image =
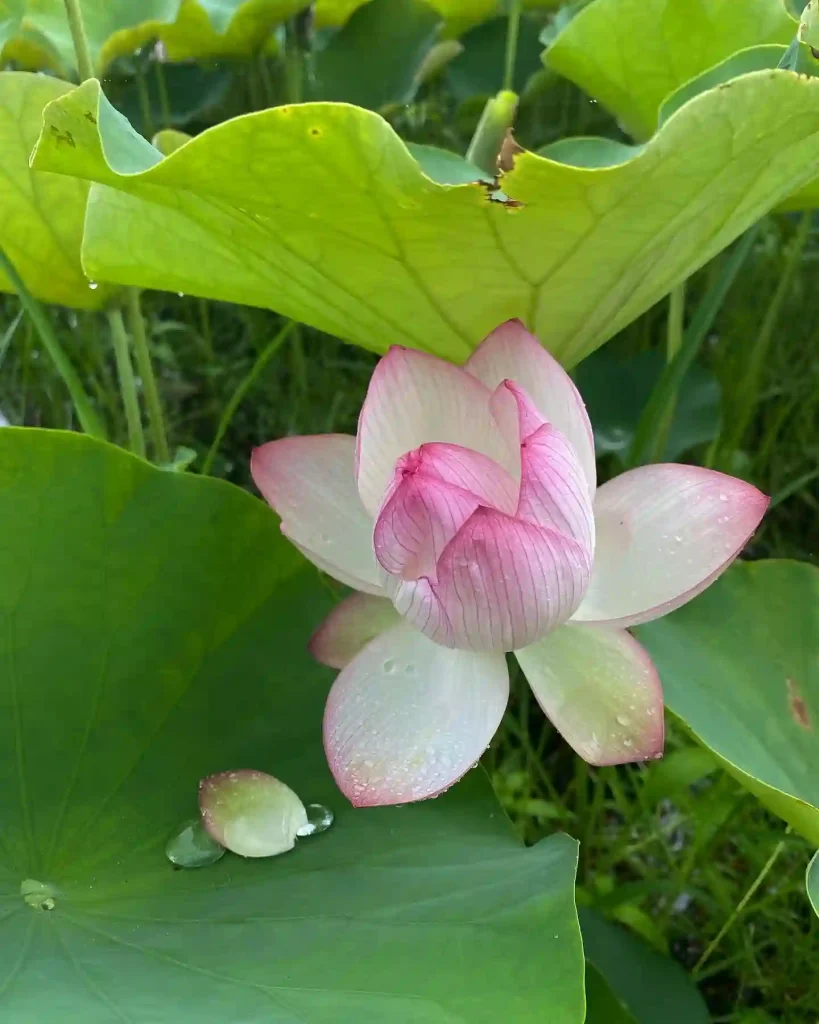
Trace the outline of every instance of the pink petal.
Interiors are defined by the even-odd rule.
[[[505,381],[497,391],[506,390],[513,396],[518,412],[521,443],[521,483],[517,516],[541,526],[549,526],[577,540],[591,556],[594,546],[594,517],[588,484],[581,464],[574,449],[561,432],[542,418],[524,390],[512,381]]]
[[[257,487],[282,520],[282,532],[315,564],[341,582],[368,593],[381,594],[380,573],[375,560],[372,544],[372,522],[362,505],[355,485],[354,468],[355,439],[345,435],[320,435],[286,438],[268,443],[254,450],[251,461],[251,472]]]
[[[347,597],[333,609],[312,637],[309,646],[310,652],[317,661],[336,669],[343,669],[363,647],[382,632],[398,624],[401,620],[390,600],[361,593],[355,593]]]
[[[471,355],[464,367],[492,390],[506,379],[514,381],[526,389],[543,418],[559,430],[575,451],[586,476],[592,495],[596,485],[596,470],[592,429],[582,398],[566,372],[519,320],[510,320],[496,328]]]
[[[430,638],[443,645],[479,651],[511,651],[528,645],[569,618],[582,599],[590,573],[589,554],[575,541],[552,530],[479,507],[446,548],[438,564],[438,581],[423,580],[395,584],[390,577],[385,585],[399,612]]]
[[[516,478],[518,470],[518,455],[514,444],[504,438],[490,410],[490,392],[473,377],[462,369],[430,355],[394,346],[381,360],[374,371],[360,417],[357,440],[357,480],[362,501],[373,516],[377,514],[393,476],[396,462],[402,456],[429,442],[444,442],[475,450],[496,461]]]
[[[324,742],[328,763],[340,789],[356,807],[406,803],[436,796],[448,788],[478,761],[498,727],[508,699],[508,673],[504,656],[445,649],[429,641],[407,624],[401,624],[375,638],[340,673],[329,695],[324,716]]]
[[[652,620],[686,603],[713,582],[740,553],[764,515],[770,499],[750,484],[720,473],[697,467],[669,464],[645,466],[622,474],[598,489],[594,504],[597,538],[592,578],[586,597],[573,618],[578,621],[593,621],[622,627]]]
[[[484,455],[455,445],[431,443],[407,454],[398,460],[392,485],[388,490],[388,497],[377,518],[374,534],[376,560],[389,572],[405,579],[415,579],[425,575],[435,578],[437,561],[446,546],[480,504],[514,511],[518,501],[518,487],[506,471]]]
[[[575,751],[590,764],[612,765],[661,757],[664,741],[663,698],[659,677],[649,655],[627,632],[606,627],[569,624],[560,628],[528,648],[516,652],[516,656],[543,711]]]

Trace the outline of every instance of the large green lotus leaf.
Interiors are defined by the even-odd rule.
[[[482,184],[444,186],[429,180],[389,125],[375,114],[339,103],[282,107],[229,121],[204,133],[164,159],[109,107],[94,80],[49,106],[34,159],[35,167],[91,178],[109,187],[92,189],[84,241],[84,266],[96,278],[264,306],[379,352],[398,342],[461,360],[500,320],[520,316],[567,365],[576,363],[653,304],[812,175],[819,164],[819,81],[784,71],[748,75],[693,100],[668,121],[638,156],[611,169],[572,168],[533,154],[523,154],[501,184],[514,203],[493,201]]]
[[[318,576],[281,537],[276,517],[257,499],[222,481],[160,471],[114,447],[75,434],[9,429],[0,433],[0,659],[0,939],[0,1019],[6,1024],[187,1024],[396,1023],[439,1024],[541,1020],[545,1005],[554,1024],[579,1024],[583,1017],[583,957],[573,898],[576,843],[560,834],[527,851],[514,837],[481,772],[474,772],[440,800],[410,807],[356,812],[345,803],[328,775],[320,739],[322,706],[332,675],[311,661],[304,645],[330,598]],[[277,859],[248,861],[229,855],[209,868],[176,872],[164,857],[165,840],[195,810],[199,777],[238,766],[267,770],[337,815],[332,828]]]
[[[29,155],[39,133],[43,108],[54,99],[70,91],[70,85],[53,78],[21,72],[2,72],[0,76],[0,243],[31,292],[40,300],[81,308],[97,308],[108,298],[110,288],[92,288],[80,267],[80,250],[88,193],[88,183],[48,173],[30,171],[28,163]],[[6,276],[0,270],[0,291],[13,290]]]
[[[808,868],[806,880],[808,896],[815,913],[819,916],[819,852],[813,858]]]
[[[709,1024],[710,1016],[702,996],[679,964],[658,952],[621,926],[608,921],[597,911],[585,907],[579,912],[587,965],[587,998],[589,1009],[585,1024],[705,1024]],[[596,978],[588,969],[589,965],[599,974]]]
[[[819,845],[819,661],[819,570],[807,564],[784,560],[738,563],[697,599],[669,616],[635,630],[651,654],[661,675],[667,707],[689,727],[696,738],[720,757],[721,764],[771,809]]]
[[[547,64],[604,104],[636,138],[649,138],[656,127],[658,110],[665,97],[677,87],[739,50],[765,43],[790,43],[797,27],[780,0],[619,0],[595,0],[570,21],[543,55]]]
[[[307,0],[82,0],[82,11],[94,67],[100,72],[116,57],[133,53],[151,39],[162,38],[171,60],[252,53],[263,43],[273,27],[305,6]],[[15,59],[27,66],[51,66],[63,70],[76,68],[76,61],[63,0],[0,0],[0,43],[4,59]]]

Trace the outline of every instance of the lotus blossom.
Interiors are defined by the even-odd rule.
[[[355,806],[405,803],[438,795],[475,764],[499,726],[509,695],[507,653],[512,651],[545,714],[579,755],[596,766],[658,758],[664,742],[662,689],[656,668],[627,628],[660,617],[700,594],[736,558],[761,520],[769,499],[741,480],[699,467],[669,464],[642,466],[597,487],[593,437],[584,403],[568,375],[519,321],[509,321],[492,332],[461,368],[419,351],[394,347],[377,363],[361,413],[357,434],[285,438],[263,445],[252,454],[252,474],[259,489],[281,518],[282,532],[321,570],[358,591],[338,604],[310,641],[316,659],[340,671],[326,702],[324,740],[328,761],[339,787]]]

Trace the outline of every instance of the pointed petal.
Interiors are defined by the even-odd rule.
[[[426,576],[436,579],[436,564],[445,547],[480,504],[512,512],[516,508],[518,487],[509,474],[492,460],[481,454],[455,445],[430,443],[401,457],[398,461],[388,497],[377,518],[374,534],[376,560],[389,572],[408,580]]]
[[[568,624],[562,627],[526,649],[516,652],[516,656],[541,708],[575,751],[590,764],[611,765],[656,758],[662,754],[664,739],[663,701],[660,679],[648,654],[627,632],[606,627]]]
[[[497,730],[508,699],[508,673],[504,656],[445,649],[433,643],[404,623],[373,639],[339,675],[329,695],[324,718],[324,745],[330,767],[340,789],[356,807],[405,803],[436,796],[448,788],[476,763]]]
[[[473,449],[497,461],[513,476],[517,477],[517,450],[503,435],[490,411],[490,392],[472,376],[462,369],[428,354],[393,346],[376,366],[360,416],[357,440],[357,480],[362,501],[373,516],[377,514],[393,476],[396,462],[402,456],[428,442],[444,442]]]
[[[464,368],[479,379],[491,390],[507,378],[525,387],[542,416],[562,433],[575,451],[586,476],[592,495],[596,485],[596,468],[592,430],[583,400],[567,373],[519,320],[511,320],[497,327],[471,355]]]
[[[551,527],[579,542],[591,556],[594,549],[594,517],[589,489],[583,468],[574,449],[562,433],[540,415],[525,390],[511,381],[505,381],[497,390],[507,390],[515,401],[518,412],[521,452],[521,482],[517,516],[538,525]]]
[[[336,669],[344,668],[361,649],[375,637],[399,623],[400,618],[393,605],[389,600],[362,593],[355,593],[347,597],[334,608],[311,638],[309,645],[310,652],[317,661]]]
[[[581,600],[590,574],[590,561],[587,552],[571,538],[483,507],[477,510],[447,547],[439,562],[437,583],[424,579],[393,588],[389,579],[385,585],[399,612],[430,638],[443,645],[479,651],[509,651],[526,646],[569,618]]]
[[[282,532],[315,564],[341,582],[368,593],[381,594],[380,571],[376,563],[372,543],[372,522],[362,505],[355,485],[354,468],[355,439],[345,435],[320,435],[286,438],[268,443],[254,450],[251,461],[251,472],[257,488],[282,519]]]
[[[757,527],[769,503],[769,498],[746,482],[701,467],[661,464],[642,467],[623,474],[599,488],[594,502],[597,536],[593,574],[586,597],[574,617],[577,621],[601,622],[622,627],[645,622],[663,615],[686,603],[712,583],[737,557]]]

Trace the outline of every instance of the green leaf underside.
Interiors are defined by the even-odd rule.
[[[815,655],[819,646],[819,570],[807,564],[783,560],[738,563],[693,602],[669,616],[636,629],[637,634],[652,656],[662,679],[666,704],[690,729],[698,741],[718,755],[723,766],[773,811],[819,845],[819,666]]]
[[[375,114],[338,103],[282,107],[232,120],[206,132],[164,160],[111,112],[92,81],[47,108],[45,128],[35,155],[36,167],[89,177],[109,187],[92,189],[83,254],[86,271],[102,279],[264,306],[379,352],[397,342],[463,360],[487,332],[506,318],[520,316],[567,366],[576,363],[667,293],[810,176],[819,160],[819,82],[780,71],[749,75],[691,101],[656,134],[639,158],[600,171],[574,168],[524,153],[501,185],[517,206],[492,201],[483,185],[440,186],[429,180],[387,123]],[[75,145],[60,144],[54,131],[71,132]]]
[[[598,973],[603,985],[595,978],[593,996],[589,1000],[589,1012],[585,1024],[708,1024],[710,1016],[701,995],[681,966],[653,949],[626,929],[608,921],[597,911],[582,907],[579,912],[587,961]]]
[[[101,72],[116,57],[131,54],[153,39],[162,39],[171,60],[248,54],[259,48],[275,26],[305,6],[305,0],[82,0],[82,12],[94,67]],[[61,69],[73,69],[76,63],[63,0],[6,0],[4,10],[7,16],[0,22],[0,43],[4,60],[13,59],[28,67],[52,66]]]
[[[816,915],[819,916],[819,852],[812,859],[808,868],[806,879],[807,890],[810,902]]]
[[[638,140],[649,139],[657,125],[657,114],[664,99],[674,90],[739,50],[765,43],[789,44],[797,28],[780,0],[745,0],[741,3],[726,3],[722,0],[595,0],[570,21],[543,56],[548,65],[604,104]]]
[[[594,964],[587,960],[586,967],[586,994],[587,1012],[585,1024],[638,1024],[637,1020],[629,1011],[621,1000],[615,993],[604,976]]]
[[[31,172],[28,165],[29,156],[39,134],[42,110],[46,104],[70,90],[70,86],[53,78],[25,73],[3,72],[0,76],[0,242],[29,290],[39,300],[88,309],[99,307],[110,296],[109,288],[91,289],[80,265],[80,249],[88,191],[87,182],[47,173]],[[10,291],[12,286],[0,270],[0,291]]]
[[[304,645],[330,602],[318,576],[281,537],[276,518],[264,504],[223,481],[159,471],[118,449],[79,435],[9,428],[0,434],[0,704],[0,933],[6,953],[0,971],[0,1016],[5,1024],[59,1024],[281,1022],[441,1022],[537,1021],[547,996],[551,1021],[579,1024],[583,1017],[583,960],[573,900],[576,843],[557,835],[529,850],[519,847],[479,771],[439,800],[407,808],[354,812],[333,787],[321,749],[320,720],[331,674],[310,661]],[[270,772],[337,814],[331,830],[272,860],[248,861],[229,855],[209,868],[175,872],[164,856],[164,843],[181,822],[196,813],[197,780],[210,772],[249,766]],[[39,896],[54,898],[54,909],[40,909]]]

